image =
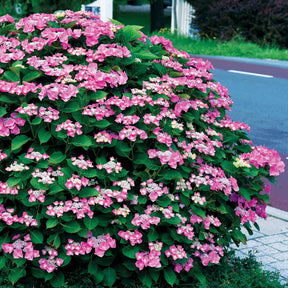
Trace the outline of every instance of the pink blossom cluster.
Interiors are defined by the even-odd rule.
[[[1,245],[4,252],[5,253],[9,253],[10,255],[13,251],[13,258],[16,259],[24,258],[30,261],[33,261],[35,257],[36,258],[40,257],[39,251],[38,250],[34,250],[33,244],[31,241],[30,235],[28,233],[25,237],[24,235],[24,240],[20,240],[20,233],[12,238],[12,240],[17,240],[12,243],[14,244],[4,243]],[[22,253],[24,252],[25,254]]]
[[[8,14],[1,16],[0,19],[0,23],[4,23],[7,22],[14,23],[15,22],[13,17]]]
[[[31,15],[28,17],[20,19],[16,24],[16,29],[18,30],[22,28],[24,25],[23,32],[28,33],[35,31],[35,28],[42,30],[49,24],[46,24],[50,21],[55,21],[56,19],[54,15],[52,14],[46,14],[42,13],[44,14],[35,14]]]
[[[238,194],[234,193],[230,196],[230,201],[239,203],[238,204],[238,208],[237,206],[235,210],[235,215],[241,217],[241,223],[244,224],[249,221],[252,221],[254,224],[257,219],[257,215],[265,219],[267,218],[267,215],[265,211],[267,204],[263,202],[258,201],[255,197],[248,201],[242,196]]]
[[[83,112],[82,113],[83,115],[94,116],[98,121],[103,120],[104,117],[109,117],[115,114],[114,110],[112,109],[111,109],[110,105],[106,105],[102,99],[98,101],[98,103],[91,104],[83,108]]]
[[[1,161],[6,158],[9,156],[5,153],[3,151],[2,153],[2,149],[0,149],[0,161]]]
[[[25,53],[22,50],[11,47],[7,47],[4,43],[4,45],[1,45],[0,50],[0,63],[8,63],[12,60],[21,60],[25,57]]]
[[[37,200],[41,202],[42,203],[44,203],[45,199],[44,193],[47,191],[43,190],[37,190],[29,189],[28,191],[28,195],[30,195],[28,201],[31,202],[35,202]]]
[[[191,174],[191,177],[189,178],[190,184],[195,183],[196,187],[198,187],[202,184],[210,186],[211,190],[215,191],[219,190],[224,192],[226,196],[232,193],[232,189],[235,191],[239,191],[239,187],[238,186],[237,181],[234,177],[230,176],[231,177],[227,178],[224,172],[221,168],[217,168],[210,166],[207,164],[201,164],[200,168],[199,169],[199,174],[197,177],[195,174]],[[210,177],[211,174],[213,178]]]
[[[59,83],[51,83],[53,84],[49,84],[42,87],[40,92],[37,97],[41,100],[43,100],[46,94],[51,101],[56,101],[60,97],[62,101],[66,102],[70,100],[72,97],[76,97],[79,91],[77,87],[72,84],[67,85],[63,83],[57,84]]]
[[[18,164],[17,161],[15,161],[11,164],[10,165],[10,166],[5,168],[6,171],[21,172],[24,170],[29,170],[29,168],[26,164],[26,166],[22,163]]]
[[[83,126],[78,122],[75,122],[75,124],[70,120],[66,120],[66,121],[60,124],[58,124],[55,131],[58,132],[62,130],[66,130],[67,132],[67,136],[74,137],[75,137],[75,134],[80,135],[83,133],[81,129],[79,129]]]
[[[112,132],[113,133],[110,133],[105,130],[102,130],[104,131],[98,132],[98,133],[94,135],[94,139],[96,139],[96,142],[99,143],[107,143],[111,144],[113,139],[116,139],[120,138],[116,134]]]
[[[84,160],[84,157],[85,156],[81,155],[77,157],[73,157],[71,158],[72,164],[72,165],[76,166],[81,169],[87,170],[89,168],[87,167],[92,168],[94,167],[92,162],[89,160]]]
[[[67,179],[65,185],[67,189],[72,189],[74,187],[79,191],[80,191],[82,186],[87,186],[89,182],[89,180],[83,176],[82,176],[81,180],[79,176],[80,175],[77,175],[73,174],[71,178]]]
[[[160,184],[154,183],[153,179],[150,179],[146,181],[141,183],[142,188],[140,190],[141,195],[146,195],[148,194],[151,201],[154,202],[156,201],[158,197],[162,196],[164,194],[168,194],[168,189],[167,187],[163,187],[163,183],[158,183]]]
[[[159,143],[163,143],[167,145],[169,147],[170,147],[172,143],[172,139],[171,136],[167,133],[163,131],[161,131],[160,127],[156,127],[153,131],[154,136],[155,134]]]
[[[30,226],[37,226],[38,224],[37,220],[32,218],[34,217],[29,215],[25,211],[23,212],[21,217],[16,216],[18,215],[13,215],[12,217],[12,213],[14,213],[15,209],[13,208],[9,208],[5,209],[3,204],[1,204],[0,207],[0,220],[2,220],[9,226],[13,224],[13,223],[17,223],[24,224],[24,222],[27,227]]]
[[[144,269],[144,267],[151,267],[158,268],[162,267],[160,259],[161,251],[163,244],[162,242],[158,242],[154,243],[153,242],[149,242],[149,252],[139,252],[135,254],[137,260],[135,264],[135,265],[140,271]]]
[[[273,149],[269,149],[265,147],[261,146],[255,146],[251,153],[245,153],[238,156],[240,157],[241,155],[242,159],[246,159],[248,160],[250,164],[254,165],[258,170],[259,168],[260,167],[264,167],[269,164],[269,172],[270,176],[278,176],[279,174],[284,172],[285,165],[278,153],[278,152]]]
[[[48,259],[42,258],[38,261],[40,265],[40,268],[47,271],[49,273],[54,272],[52,271],[57,270],[57,268],[63,264],[64,260],[60,258],[55,258],[59,255],[58,254],[57,250],[56,250],[51,247],[45,246],[41,253],[44,255],[49,255]]]
[[[20,130],[18,126],[24,126],[26,121],[20,118],[17,118],[17,114],[16,113],[12,113],[10,117],[6,118],[2,117],[0,119],[0,136],[3,137],[7,137],[11,134],[18,135],[16,134],[20,134]]]
[[[25,114],[29,116],[38,116],[46,122],[52,122],[52,120],[56,120],[59,119],[59,111],[50,107],[46,108],[47,107],[39,107],[32,103],[33,104],[29,104],[26,106],[17,108],[15,111],[16,111],[20,114]]]
[[[26,155],[25,154],[25,158],[33,160],[36,160],[37,162],[41,160],[41,159],[45,160],[49,158],[50,157],[49,155],[45,153],[41,154],[40,152],[36,151],[34,151],[34,148],[30,147]]]
[[[177,165],[183,165],[184,163],[183,158],[179,151],[174,152],[170,146],[169,149],[169,150],[164,151],[152,149],[148,150],[148,152],[149,158],[153,158],[152,159],[157,157],[159,158],[162,165],[167,164],[172,168],[175,169],[177,168]]]
[[[178,273],[180,273],[183,269],[187,272],[189,272],[192,267],[193,269],[193,259],[191,258],[190,257],[186,263],[180,263],[176,264],[175,262],[174,266],[175,265],[174,271]]]
[[[119,132],[119,140],[123,140],[123,139],[127,138],[131,141],[135,142],[138,135],[140,138],[140,139],[144,140],[148,138],[148,136],[145,131],[134,126],[128,125]]]
[[[154,205],[148,205],[145,211],[145,214],[150,215],[154,212],[160,211],[163,214],[166,219],[170,219],[175,217],[175,212],[174,214],[173,209],[170,205],[166,208],[161,207],[158,205],[152,204]]]
[[[39,178],[38,181],[44,184],[53,184],[55,180],[55,178],[53,177],[64,176],[64,174],[65,173],[61,172],[61,167],[58,167],[58,169],[54,171],[52,167],[50,167],[46,170],[48,171],[41,172],[39,168],[34,169],[36,170],[30,174],[35,178]]]
[[[95,188],[99,193],[99,196],[105,197],[106,201],[109,199],[112,201],[111,197],[112,198],[114,198],[118,201],[116,202],[122,202],[127,199],[128,194],[127,193],[128,190],[125,188],[124,187],[121,191],[109,189],[101,188],[100,187],[98,184]],[[100,204],[99,202],[98,204]]]
[[[89,254],[93,249],[94,248],[95,249],[94,254],[98,256],[99,257],[103,257],[106,251],[110,249],[111,248],[116,248],[116,243],[115,239],[111,238],[110,234],[102,235],[96,236],[98,237],[93,236],[91,232],[88,232],[87,238],[88,238],[87,242],[82,241],[81,243],[77,243],[72,239],[68,239],[68,243],[65,247],[66,251],[67,249],[66,255],[70,256],[75,255],[82,255]]]
[[[206,203],[206,198],[204,195],[202,198],[199,192],[195,192],[193,196],[191,196],[191,200],[196,204],[199,203],[200,205],[204,205],[205,201]]]
[[[30,54],[34,52],[36,50],[41,51],[48,42],[47,40],[39,37],[35,37],[30,40],[32,41],[30,41],[27,39],[21,42],[22,49],[26,52]]]
[[[137,244],[141,244],[142,242],[142,233],[139,232],[138,229],[136,229],[132,231],[130,230],[124,231],[120,231],[119,230],[118,235],[125,240],[130,242],[131,246],[135,246]]]
[[[187,255],[183,247],[180,245],[174,246],[176,245],[171,245],[169,249],[165,251],[165,254],[168,259],[171,256],[174,261],[180,259],[187,258]]]
[[[110,160],[104,164],[100,164],[96,165],[97,169],[102,170],[104,168],[108,174],[112,174],[110,173],[115,172],[117,174],[121,172],[122,171],[122,167],[120,162],[115,162],[117,161],[113,158],[115,157],[110,157]]]
[[[121,113],[116,116],[115,122],[124,124],[125,125],[129,125],[133,124],[133,125],[137,123],[140,119],[140,117],[136,115],[131,115],[125,116]]]
[[[192,230],[194,230],[192,226],[190,225],[192,224],[188,224],[186,225],[179,225],[178,229],[177,230],[177,234],[182,235],[180,234],[184,234],[184,236],[185,236],[190,240],[192,240],[194,236],[194,231]]]
[[[6,183],[8,182],[1,182],[0,180],[0,194],[4,194],[17,195],[18,193],[19,188],[20,190],[20,186],[19,185],[12,187],[8,187],[10,186]]]
[[[76,214],[77,219],[79,219],[84,218],[87,213],[88,217],[92,218],[94,213],[91,210],[89,205],[89,201],[85,198],[79,199],[78,197],[74,197],[72,200],[68,200],[64,202],[62,201],[54,201],[53,204],[54,206],[51,205],[47,206],[46,214],[50,216],[55,216],[59,217],[63,216],[63,213],[67,213],[67,212],[71,211],[75,214]]]
[[[121,207],[117,209],[113,209],[112,212],[116,215],[120,215],[126,218],[127,216],[130,212],[130,210],[128,206],[124,204],[123,207]]]
[[[90,50],[86,55],[87,55],[87,62],[91,62],[95,61],[102,62],[104,61],[106,57],[113,57],[122,58],[126,57],[127,58],[131,57],[131,54],[127,47],[114,44],[100,44],[97,49],[98,50],[94,51]]]
[[[158,225],[161,219],[160,218],[156,216],[152,216],[145,214],[143,214],[139,215],[139,213],[135,213],[135,215],[131,222],[133,225],[137,226],[141,226],[141,228],[145,230],[145,229],[149,229],[151,224],[156,225]]]

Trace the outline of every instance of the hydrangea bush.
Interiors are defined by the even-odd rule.
[[[58,287],[68,283],[72,274],[89,273],[95,285],[102,287],[138,283],[150,287],[158,283],[177,285],[196,278],[205,283],[205,266],[218,264],[225,249],[232,240],[236,243],[245,242],[245,237],[240,229],[243,224],[251,234],[251,226],[258,217],[266,218],[265,208],[269,200],[269,186],[263,183],[263,177],[275,181],[273,177],[284,171],[284,164],[276,151],[260,146],[254,147],[245,130],[250,130],[246,124],[232,121],[228,114],[232,103],[227,89],[213,79],[210,62],[192,58],[185,52],[176,50],[168,39],[156,36],[146,37],[137,26],[124,26],[115,21],[103,22],[90,12],[65,12],[54,14],[34,14],[17,22],[9,15],[0,17],[1,28],[0,45],[0,170],[0,242],[1,246],[0,267],[2,275],[6,275],[3,285],[13,285],[17,282]]]

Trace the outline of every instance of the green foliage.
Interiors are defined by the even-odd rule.
[[[249,128],[246,124],[232,121],[226,114],[232,103],[227,90],[213,80],[210,63],[192,58],[185,52],[176,50],[168,39],[156,36],[148,37],[142,34],[139,25],[124,26],[116,21],[104,23],[91,13],[66,11],[55,14],[35,14],[10,26],[14,21],[8,16],[1,17],[1,27],[11,29],[1,38],[0,111],[0,249],[1,285],[14,285],[34,287],[55,287],[92,286],[107,287],[131,285],[151,287],[159,285],[164,287],[180,285],[185,282],[203,285],[209,281],[209,268],[221,262],[223,251],[233,240],[236,244],[247,241],[241,230],[241,224],[255,223],[257,216],[266,218],[265,207],[270,198],[261,192],[267,190],[262,179],[267,178],[271,180],[284,170],[284,165],[276,151],[261,147],[253,147],[246,141],[250,139],[242,130]]]

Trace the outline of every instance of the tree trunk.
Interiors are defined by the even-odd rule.
[[[151,8],[151,32],[156,31],[158,31],[162,28],[164,28],[164,14],[163,10],[164,8],[163,4],[163,0],[151,0],[150,6]]]

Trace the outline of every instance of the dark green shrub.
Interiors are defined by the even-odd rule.
[[[250,41],[262,45],[275,45],[281,48],[288,48],[288,2],[285,0],[216,0],[209,1],[193,0],[187,0],[187,2],[191,3],[195,9],[195,15],[196,17],[193,22],[200,31],[200,35],[203,37],[216,38],[222,40],[229,40],[236,36],[241,37],[246,41]]]

